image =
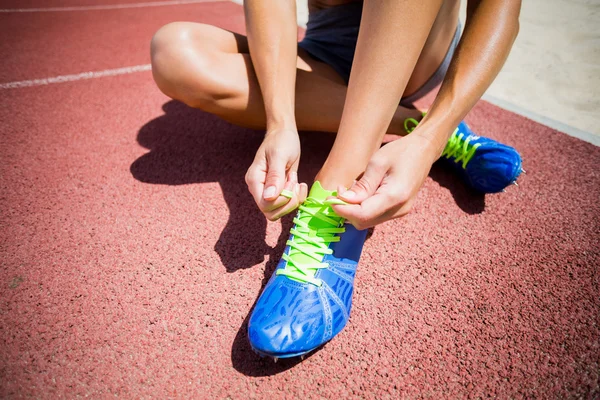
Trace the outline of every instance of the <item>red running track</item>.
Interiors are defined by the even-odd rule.
[[[303,362],[262,360],[249,350],[245,326],[251,308],[282,252],[290,220],[268,224],[255,207],[242,178],[261,139],[261,133],[236,127],[219,119],[168,100],[156,88],[148,71],[132,74],[17,89],[0,89],[0,185],[1,326],[0,333],[0,397],[90,397],[275,398],[284,397],[467,398],[591,398],[599,396],[600,324],[600,205],[600,149],[481,101],[467,118],[475,131],[517,147],[522,154],[528,174],[504,194],[483,197],[468,191],[452,174],[435,165],[413,212],[402,220],[378,226],[366,244],[357,279],[353,313],[349,325],[338,337]],[[0,14],[1,56],[0,83],[149,63],[148,40],[159,26],[173,20],[197,20],[243,31],[242,9],[230,2],[150,8],[76,12]],[[311,180],[333,139],[328,134],[306,133],[301,137],[304,150],[301,178]]]

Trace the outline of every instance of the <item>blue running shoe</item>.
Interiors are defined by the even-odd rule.
[[[352,304],[353,284],[358,263],[368,230],[358,230],[335,214],[330,205],[340,200],[325,201],[336,193],[322,189],[319,182],[315,181],[306,200],[300,207],[282,258],[260,297],[249,320],[248,333],[251,346],[257,353],[278,359],[305,355],[335,337],[344,327],[348,321]]]
[[[501,192],[511,184],[516,184],[517,177],[523,172],[521,156],[515,149],[491,139],[475,135],[463,120],[459,125],[450,138],[440,158],[445,163],[451,165],[470,187],[482,193],[494,193]],[[409,134],[419,123],[413,118],[405,120],[405,128]],[[409,127],[409,122],[415,126]]]

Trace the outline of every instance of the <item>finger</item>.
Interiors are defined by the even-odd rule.
[[[294,194],[294,192],[288,189],[283,189],[281,195],[289,199],[293,198]]]
[[[289,199],[288,203],[285,207],[280,210],[273,208],[270,209],[268,213],[264,213],[270,220],[274,221],[291,212],[298,208],[299,205],[303,203],[306,199],[308,194],[308,185],[305,183],[300,183],[294,191],[287,193],[286,192],[285,188],[282,192],[282,196],[285,195]]]
[[[295,189],[295,185],[298,184],[298,176],[296,171],[292,169],[288,172],[288,174],[286,184],[286,188],[289,190],[293,190]],[[287,188],[287,184],[290,184],[289,188],[288,186]]]
[[[376,192],[384,177],[387,170],[384,166],[372,161],[368,164],[366,169],[361,178],[353,184],[349,190],[338,193],[338,197],[349,203],[358,204],[364,201]]]
[[[338,196],[339,194],[347,191],[348,189],[347,187],[340,185],[339,184],[337,188],[337,192]],[[355,180],[353,184],[356,182]]]
[[[295,210],[299,205],[300,186],[301,185],[297,184],[292,192],[293,196],[288,200],[287,204],[277,209],[275,209],[265,214],[269,220],[274,221]]]
[[[332,205],[333,209],[339,216],[344,218],[358,229],[361,230],[371,227],[381,222],[380,217],[389,211],[394,205],[387,194],[378,192],[364,201],[360,204],[336,205]]]
[[[296,171],[292,169],[288,172],[288,173],[286,181],[283,189],[280,194],[280,196],[282,196],[286,197],[289,199],[293,198],[295,188],[298,183],[298,176]]]
[[[257,163],[251,165],[247,172],[245,179],[249,190],[255,201],[259,207],[264,200],[263,199],[264,184],[266,176],[266,169],[262,163]]]
[[[286,175],[286,162],[280,158],[276,157],[273,157],[267,160],[267,172],[264,186],[263,199],[269,201],[277,199],[284,187]]]
[[[246,176],[246,180],[249,190],[260,210],[264,213],[274,210],[283,206],[289,202],[289,198],[282,196],[277,196],[273,201],[267,201],[263,198],[264,184],[266,173],[262,166],[260,163],[254,164],[250,167]]]
[[[290,167],[290,172],[293,172],[296,176],[296,183],[297,181],[297,173],[299,166],[300,157],[297,157],[296,159]]]
[[[295,190],[298,183],[298,177],[296,172],[294,171],[289,171],[287,177],[284,187],[283,191],[282,191],[281,195],[285,195],[283,193],[284,191],[288,193],[285,197],[291,198],[292,195]]]
[[[408,214],[412,206],[413,201],[412,200],[402,204],[401,204],[391,208],[387,211],[370,221],[369,226],[367,227],[375,226],[388,221],[399,218],[403,217]]]
[[[306,183],[302,183],[300,184],[299,197],[299,202],[302,203],[306,200],[308,193],[308,186]]]
[[[282,191],[282,195],[278,196],[275,200],[271,201],[267,201],[261,198],[258,205],[262,212],[265,213],[274,211],[284,206],[290,202],[291,198],[283,195],[283,189]]]

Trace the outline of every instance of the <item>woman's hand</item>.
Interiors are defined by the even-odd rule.
[[[293,129],[278,129],[268,131],[256,154],[254,161],[248,170],[245,178],[248,188],[259,208],[269,220],[274,221],[278,219],[297,208],[306,198],[308,191],[307,183],[298,183],[297,173],[300,157],[300,143],[297,131]],[[291,198],[281,195],[283,188],[293,193]]]
[[[409,212],[423,183],[429,172],[433,163],[439,156],[437,148],[433,145],[429,139],[413,133],[381,147],[373,156],[360,180],[356,181],[349,190],[338,188],[338,197],[351,205],[333,205],[335,212],[346,219],[358,229],[365,229],[394,218],[402,217]]]

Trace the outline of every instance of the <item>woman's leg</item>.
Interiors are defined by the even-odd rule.
[[[166,25],[157,32],[152,41],[152,68],[155,81],[161,90],[168,96],[195,107],[217,115],[235,124],[258,129],[265,128],[265,113],[259,86],[251,64],[246,37],[212,26],[198,23],[179,22]],[[337,132],[341,118],[347,89],[343,81],[331,67],[313,59],[303,50],[299,48],[296,94],[296,117],[298,130]],[[403,119],[419,116],[419,111],[398,107],[388,129],[389,133],[404,134]]]
[[[460,6],[460,0],[445,0],[440,8],[437,16],[421,52],[418,60],[404,91],[403,98],[413,95],[416,92],[434,75],[444,60],[450,48],[458,27]],[[411,29],[417,29],[416,25],[412,24]]]
[[[352,183],[365,169],[373,154],[379,149],[388,125],[400,97],[406,92],[419,60],[428,49],[426,45],[436,23],[451,23],[456,27],[456,20],[450,20],[448,15],[439,16],[445,5],[455,0],[442,0],[423,2],[415,0],[377,2],[372,0],[365,0],[357,45],[342,120],[332,149],[323,167],[316,178],[328,189],[335,190],[339,185],[349,187]],[[453,35],[447,35],[446,40],[450,43]]]

